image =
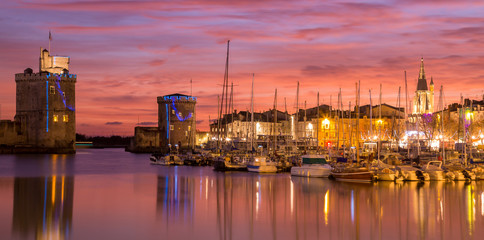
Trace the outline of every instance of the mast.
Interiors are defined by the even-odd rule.
[[[231,136],[230,136],[233,140],[234,134],[234,114],[233,97],[233,82],[231,82],[230,100],[230,105],[229,109],[231,117],[231,126],[232,124],[231,131]]]
[[[349,103],[349,144],[350,150],[349,150],[351,153],[351,147],[353,143],[352,140],[353,142],[353,135],[352,133],[353,129],[351,113],[351,100]]]
[[[463,137],[463,147],[464,147],[463,151],[464,155],[464,159],[465,167],[467,167],[467,142],[466,135],[465,120],[465,116],[464,105],[463,96],[461,93],[461,103],[462,109],[461,107],[462,117]]]
[[[228,125],[228,108],[229,104],[227,103],[228,97],[228,79],[229,61],[229,46],[230,40],[228,40],[227,43],[227,53],[225,69],[225,74],[224,78],[225,86],[225,102],[226,100],[225,109],[225,116],[227,116],[226,120],[225,118],[224,135],[224,140],[226,140],[228,132],[227,123]]]
[[[246,124],[245,123],[246,129],[246,137],[245,141],[247,154],[249,151],[249,146],[248,141],[249,143],[249,123],[248,121],[249,117],[248,115],[249,111],[250,110],[246,109],[246,116],[245,120]]]
[[[356,119],[356,150],[357,164],[359,165],[360,158],[359,153],[359,142],[360,138],[359,133],[359,116],[360,112],[359,105],[360,87],[360,82],[359,80],[357,84],[356,82],[356,89],[357,93],[356,100],[356,108],[357,112]]]
[[[383,122],[382,123],[381,114],[382,102],[381,104],[382,96],[382,84],[380,84],[379,102],[379,129],[378,146],[378,161],[380,160],[381,144],[381,130]]]
[[[220,135],[221,125],[221,113],[220,108],[221,110],[220,103],[220,95],[217,95],[217,110],[218,114],[217,123],[217,151],[219,151],[221,147]]]
[[[339,146],[340,134],[339,135],[340,129],[340,114],[341,110],[340,106],[341,98],[341,89],[338,93],[337,108],[336,114],[336,118],[337,130],[337,138],[336,151],[338,154],[339,150]]]
[[[304,150],[307,151],[307,132],[306,121],[307,119],[306,114],[307,110],[306,101],[304,103],[304,135],[303,139],[305,142]]]
[[[317,147],[317,152],[319,152],[319,124],[320,126],[319,119],[319,113],[320,115],[319,108],[319,90],[317,93],[317,116],[316,137],[317,141],[316,139]],[[324,144],[324,141],[323,142]]]
[[[372,102],[371,93],[371,89],[369,89],[370,106],[370,140],[371,142],[373,137],[372,118]]]
[[[251,99],[251,152],[254,148],[253,149],[254,142],[254,135],[255,131],[254,126],[254,81],[255,75],[253,72],[252,77],[253,75],[252,82]]]
[[[277,144],[276,126],[277,124],[277,88],[275,89],[274,106],[274,125],[273,129],[274,145],[274,155],[276,154]]]
[[[297,83],[297,87],[296,104],[296,117],[295,126],[296,124],[295,131],[295,140],[296,152],[298,152],[298,131],[299,109],[299,80]]]
[[[445,164],[445,148],[444,133],[443,128],[444,130],[444,111],[443,94],[443,86],[441,85],[439,101],[441,106],[441,133],[442,151],[442,159],[444,166]]]
[[[394,124],[393,124],[394,126],[396,122],[400,123],[401,115],[400,108],[401,110],[401,86],[399,86],[398,96],[397,101],[398,117],[399,120],[395,120],[397,117],[395,117],[396,113],[396,111],[393,112],[395,112],[394,116]],[[395,131],[399,131],[395,133],[394,138],[396,140],[398,136],[399,139],[401,126],[399,123]],[[392,127],[393,129],[393,126]]]
[[[406,71],[404,71],[405,83],[405,102],[405,121],[405,134],[407,137],[407,158],[410,158],[410,143],[409,145],[410,140],[408,134],[407,135],[408,131],[408,95],[407,82]]]

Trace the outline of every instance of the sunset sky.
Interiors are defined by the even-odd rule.
[[[363,104],[370,103],[368,90],[372,88],[372,100],[375,105],[378,99],[379,84],[383,84],[383,102],[396,106],[399,85],[404,91],[404,71],[407,71],[409,96],[413,98],[417,81],[420,58],[424,58],[427,81],[433,76],[436,90],[434,102],[438,103],[440,85],[443,85],[446,105],[458,100],[461,93],[465,98],[482,99],[484,83],[484,1],[453,1],[449,0],[429,1],[406,0],[394,1],[303,1],[299,0],[273,1],[258,0],[162,1],[29,0],[23,1],[1,0],[0,6],[0,119],[13,119],[15,112],[15,86],[14,75],[29,67],[38,72],[39,47],[48,48],[48,34],[52,32],[52,54],[71,57],[70,72],[77,75],[76,94],[76,112],[77,132],[89,135],[133,135],[135,125],[157,125],[157,97],[174,93],[190,94],[190,79],[193,79],[193,95],[197,97],[197,129],[208,130],[208,119],[216,117],[217,97],[222,91],[226,50],[226,41],[230,38],[229,80],[234,82],[234,101],[236,110],[247,110],[250,104],[251,73],[255,73],[255,107],[257,111],[267,110],[273,106],[274,90],[278,88],[278,107],[284,112],[284,97],[289,112],[295,112],[296,84],[300,82],[300,107],[316,105],[316,94],[320,91],[320,104],[336,103],[338,89],[342,88],[344,106],[355,99],[355,82],[361,79],[361,99]]]

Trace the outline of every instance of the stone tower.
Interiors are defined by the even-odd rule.
[[[77,80],[77,76],[69,73],[69,57],[51,56],[48,50],[40,48],[39,73],[33,73],[32,69],[26,69],[23,73],[15,74],[16,88],[16,109],[15,122],[20,123],[20,130],[18,133],[18,145],[28,148],[33,152],[75,153],[75,136],[76,132],[75,115],[75,84]]]
[[[413,114],[424,114],[433,113],[434,105],[434,89],[433,78],[430,84],[430,89],[428,88],[425,75],[423,58],[422,57],[416,91],[413,102]]]
[[[196,128],[195,114],[196,97],[179,94],[173,94],[157,98],[158,106],[158,126],[160,130],[160,146],[163,148],[167,148],[170,143],[172,150],[177,146],[180,148],[189,148],[195,145]]]

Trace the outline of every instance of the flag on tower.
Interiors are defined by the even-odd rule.
[[[52,37],[50,29],[49,32],[49,40],[52,40]]]

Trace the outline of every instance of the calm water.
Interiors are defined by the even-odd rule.
[[[484,234],[484,182],[475,182],[470,184],[433,182],[423,184],[411,183],[396,184],[392,183],[358,184],[342,183],[324,179],[309,179],[292,177],[288,174],[218,173],[207,167],[172,167],[150,166],[147,155],[126,153],[120,149],[80,149],[76,155],[0,155],[0,239],[481,239]]]

